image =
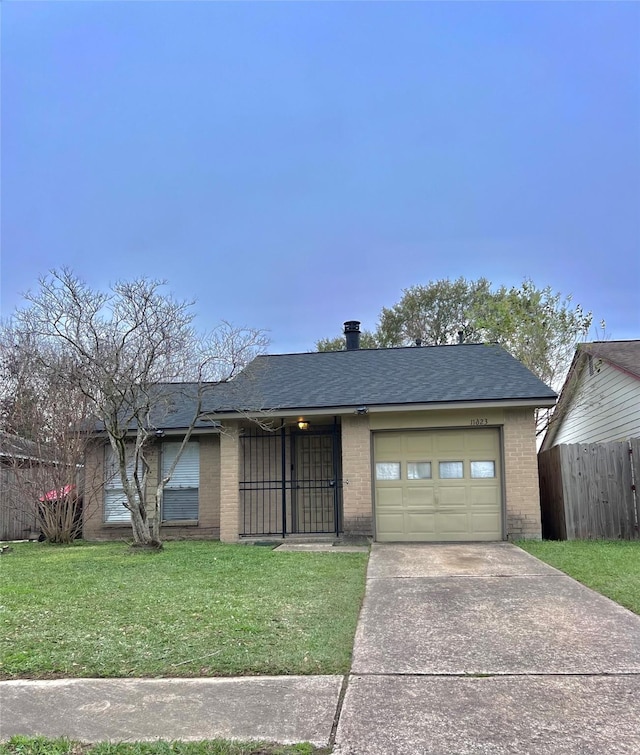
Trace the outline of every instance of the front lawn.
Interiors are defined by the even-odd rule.
[[[266,674],[341,674],[348,671],[356,622],[364,590],[367,555],[363,553],[276,552],[269,548],[208,542],[171,542],[160,552],[131,553],[123,543],[81,544],[67,547],[30,543],[13,545],[10,553],[3,555],[0,571],[0,678],[190,676]]]
[[[613,541],[591,540],[569,541],[529,541],[518,541],[519,546],[536,557],[561,570],[582,583],[603,594],[640,615],[640,541]]]
[[[66,739],[51,739],[43,737],[29,737],[15,736],[5,744],[0,743],[0,755],[310,755],[328,753],[328,749],[318,749],[306,743],[295,745],[273,745],[258,742],[250,743],[233,742],[226,740],[213,740],[198,742],[163,741],[151,742],[84,744]]]

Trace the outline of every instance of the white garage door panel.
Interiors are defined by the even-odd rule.
[[[461,485],[452,486],[447,484],[439,486],[438,495],[438,501],[441,507],[448,506],[458,506],[467,507],[467,496],[468,492],[467,488]],[[432,483],[434,490],[434,497],[435,495],[435,487]]]
[[[498,540],[502,539],[502,502],[499,434],[496,429],[383,432],[374,434],[374,462],[400,464],[400,480],[375,480],[376,538],[380,541],[455,541]],[[474,479],[471,475],[471,464],[475,462],[494,462],[495,477]],[[440,462],[457,462],[463,464],[463,478],[440,478],[440,473],[458,469],[450,466],[440,469]],[[418,462],[431,464],[431,479],[409,479],[410,473],[415,477],[416,467],[408,465]],[[486,472],[487,465],[482,465],[477,473]]]
[[[469,517],[465,514],[446,512],[441,512],[436,516],[437,530],[444,535],[455,534],[455,533],[468,531],[469,527]]]
[[[435,503],[435,492],[432,486],[428,487],[423,485],[419,487],[412,485],[407,485],[404,491],[404,497],[401,501],[403,500],[405,505],[411,506],[415,506],[432,508]],[[402,494],[402,489],[399,490]]]
[[[435,515],[409,512],[406,519],[405,531],[422,533],[423,534],[430,534],[435,533],[436,529]]]
[[[469,499],[472,505],[479,505],[494,506],[496,502],[496,494],[495,485],[490,486],[484,486],[482,487],[470,486],[468,493]]]
[[[472,530],[478,533],[493,534],[500,526],[500,517],[495,514],[487,513],[489,514],[472,514]]]
[[[379,526],[387,533],[388,539],[402,540],[404,537],[405,527],[404,518],[404,514],[388,514],[384,513],[379,515]]]
[[[388,509],[394,509],[403,510],[404,508],[403,495],[402,488],[398,487],[399,488],[380,488],[378,492],[379,506],[381,511]]]

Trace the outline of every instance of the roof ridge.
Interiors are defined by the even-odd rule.
[[[435,345],[427,344],[407,346],[361,348],[349,350],[345,349],[325,351],[292,352],[269,354],[260,354],[256,359],[267,357],[290,356],[302,356],[324,354],[341,354],[365,352],[385,352],[407,350],[424,350],[444,348],[452,348],[478,346],[484,346],[501,345],[496,341],[488,341],[484,342],[477,342],[449,344],[437,344]]]

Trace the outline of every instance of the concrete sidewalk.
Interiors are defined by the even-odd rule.
[[[17,734],[63,736],[86,742],[152,740],[197,740],[217,738],[276,741],[284,744],[308,741],[318,746],[327,746],[331,735],[343,676],[294,676],[191,679],[67,679],[44,681],[0,681],[0,740]]]

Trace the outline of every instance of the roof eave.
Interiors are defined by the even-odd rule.
[[[340,415],[375,413],[454,410],[469,409],[519,408],[523,407],[540,408],[553,407],[557,401],[556,397],[546,397],[533,398],[492,400],[467,400],[450,402],[405,403],[399,404],[356,404],[333,406],[311,407],[290,407],[270,410],[242,411],[231,410],[212,414],[216,419],[223,421],[231,418],[242,417],[249,419],[275,417],[293,417],[302,415],[306,417],[326,415]]]

